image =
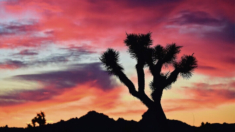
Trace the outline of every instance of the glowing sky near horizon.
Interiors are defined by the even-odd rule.
[[[127,33],[152,33],[153,45],[159,44],[164,45],[174,43],[183,46],[178,58],[184,54],[194,54],[198,61],[198,66],[190,80],[185,80],[180,77],[170,90],[165,90],[163,95],[162,104],[167,118],[180,120],[189,124],[199,126],[202,122],[221,123],[225,122],[230,123],[235,123],[235,44],[235,21],[234,10],[235,4],[234,0],[160,0],[109,0],[105,1],[93,0],[71,0],[67,1],[61,0],[0,0],[0,100],[0,126],[19,127],[25,127],[38,112],[44,111],[48,123],[58,122],[62,119],[67,120],[73,117],[80,117],[92,109],[103,113],[114,119],[121,117],[128,120],[140,120],[142,115],[147,109],[140,101],[129,94],[128,89],[115,78],[105,72],[99,60],[100,55],[109,47],[120,51],[120,63],[124,66],[126,75],[136,84],[135,60],[131,59],[123,42]],[[146,68],[146,93],[151,93],[148,84],[152,78]],[[164,68],[163,71],[167,72],[172,69]]]

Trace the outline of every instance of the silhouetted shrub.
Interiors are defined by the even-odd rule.
[[[27,128],[32,128],[33,126],[31,124],[27,124]]]
[[[32,123],[34,128],[35,127],[37,122],[39,125],[40,126],[44,126],[46,123],[45,115],[44,112],[40,112],[42,113],[38,113],[37,116],[32,119]]]
[[[202,127],[205,125],[203,121],[201,124],[201,128]]]

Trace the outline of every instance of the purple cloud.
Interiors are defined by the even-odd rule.
[[[8,35],[23,34],[35,31],[37,30],[37,22],[34,20],[27,20],[29,21],[21,22],[11,22],[7,24],[0,24],[0,35]]]
[[[144,0],[146,1],[140,0],[127,0],[128,3],[133,5],[136,6],[157,6],[155,5],[159,6],[163,4],[167,4],[180,2],[183,0],[163,0],[165,1],[159,0]]]
[[[171,21],[171,23],[179,25],[195,24],[204,25],[212,25],[217,26],[223,23],[222,22],[220,19],[216,18],[215,18],[211,16],[206,12],[200,11],[193,12],[186,10],[185,11],[181,11],[179,14],[182,16],[176,18]]]
[[[47,73],[36,74],[24,75],[20,75],[13,77],[16,79],[21,79],[31,81],[37,81],[46,85],[54,84],[57,89],[61,89],[74,87],[75,86],[80,83],[92,82],[94,83],[91,83],[92,86],[96,86],[104,90],[107,90],[112,88],[113,86],[111,82],[112,82],[109,75],[104,71],[100,68],[101,63],[92,63],[90,64],[78,64],[70,66],[71,67],[64,71],[49,72]]]
[[[214,39],[219,40],[223,42],[228,42],[230,44],[234,44],[235,40],[235,23],[228,21],[225,20],[222,25],[223,25],[223,27],[220,31],[216,32],[209,32],[205,34],[208,37],[213,40]]]
[[[39,54],[35,51],[30,51],[32,50],[24,49],[26,50],[22,50],[18,53],[13,55],[17,55],[30,56],[37,55]]]
[[[209,39],[222,41],[223,42],[234,43],[235,41],[235,23],[233,22],[232,22],[226,18],[221,16],[215,17],[211,16],[209,13],[201,11],[197,11],[193,12],[191,11],[185,10],[180,12],[179,13],[180,17],[175,18],[171,20],[170,21],[169,23],[173,25],[182,26],[197,25],[204,26],[208,26],[211,28],[216,29],[214,30],[201,30],[198,34],[205,36]]]
[[[96,48],[94,47],[92,47],[87,45],[77,46],[72,45],[67,48],[60,48],[64,50],[65,50],[72,56],[78,56],[92,54],[97,52],[93,50]]]
[[[59,95],[65,91],[78,85],[81,84],[89,83],[90,86],[98,88],[104,90],[104,91],[113,89],[117,84],[112,80],[109,74],[100,67],[101,63],[93,63],[89,64],[78,64],[70,66],[69,68],[61,71],[58,71],[43,73],[36,74],[20,75],[12,77],[12,79],[40,82],[40,84],[44,84],[42,89],[33,90],[29,90],[15,91],[6,95],[1,95],[0,98],[0,105],[10,105],[27,102],[30,101],[40,101],[49,99],[55,96]]]
[[[25,67],[28,65],[22,61],[14,60],[8,60],[4,62],[0,62],[0,69],[16,69],[20,68]]]

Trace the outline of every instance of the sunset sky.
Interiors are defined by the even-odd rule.
[[[220,123],[235,123],[235,14],[235,0],[110,0],[0,0],[0,122],[0,126],[19,127],[25,127],[38,112],[45,111],[47,123],[52,123],[84,115],[91,110],[103,113],[114,119],[121,117],[127,120],[140,120],[142,115],[147,109],[140,101],[130,95],[127,88],[117,79],[106,72],[99,59],[102,53],[109,47],[120,51],[120,62],[123,66],[128,77],[136,84],[137,80],[135,68],[136,61],[129,56],[124,41],[127,33],[152,33],[153,45],[160,44],[164,46],[173,43],[183,46],[178,58],[185,54],[194,54],[198,61],[198,66],[190,79],[186,80],[179,76],[177,82],[173,84],[171,89],[164,91],[162,102],[163,108],[168,119],[180,120],[194,126],[199,126],[201,122]],[[151,92],[148,85],[152,78],[146,67],[146,94]],[[173,70],[169,67],[164,67],[162,71],[167,72]]]

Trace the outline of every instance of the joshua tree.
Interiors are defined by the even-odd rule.
[[[176,57],[182,47],[175,44],[170,44],[165,47],[158,45],[154,47],[150,47],[152,44],[151,33],[146,34],[127,34],[127,37],[124,42],[128,48],[128,52],[129,52],[132,58],[136,59],[137,63],[135,67],[136,69],[138,80],[138,89],[136,89],[134,85],[130,79],[123,73],[123,67],[119,63],[119,52],[112,49],[108,49],[107,51],[103,53],[100,59],[109,73],[118,77],[121,82],[128,88],[131,95],[139,99],[149,110],[143,114],[141,122],[146,126],[147,131],[156,130],[162,131],[166,131],[167,120],[161,105],[161,100],[162,94],[164,89],[170,88],[171,84],[175,82],[179,74],[184,78],[190,78],[192,75],[192,71],[197,67],[197,63],[196,59],[193,55],[183,55],[180,61],[176,61]],[[144,68],[148,67],[153,78],[152,82],[150,83],[150,87],[152,91],[151,97],[147,96],[145,92],[145,79]],[[175,69],[170,73],[162,73],[161,70],[164,65],[172,65]]]
[[[46,124],[46,121],[44,112],[40,112],[42,113],[38,113],[37,116],[32,119],[32,123],[35,128],[35,126],[36,124],[34,123],[38,123],[40,127],[41,126],[42,126]]]

